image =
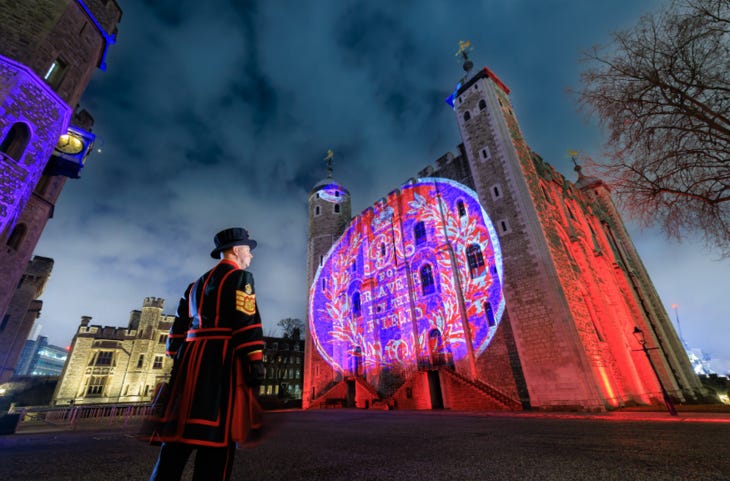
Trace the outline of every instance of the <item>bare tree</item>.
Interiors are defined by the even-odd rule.
[[[290,339],[295,340],[299,340],[304,327],[304,322],[297,318],[285,318],[278,321],[277,326],[281,328],[284,334],[284,337]]]
[[[606,160],[592,163],[595,170],[611,185],[620,205],[645,225],[658,222],[669,236],[680,239],[683,232],[701,232],[708,243],[719,247],[725,257],[730,253],[730,0],[674,0],[664,12],[643,16],[634,28],[613,34],[613,43],[606,47],[593,47],[582,59],[590,65],[581,75],[581,89],[578,93],[581,108],[595,114],[608,135]]]

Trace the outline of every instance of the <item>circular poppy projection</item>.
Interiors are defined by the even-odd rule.
[[[358,374],[382,368],[401,368],[454,364],[467,357],[470,349],[477,356],[486,350],[498,327],[504,310],[502,257],[495,229],[473,190],[452,180],[437,178],[423,178],[403,186],[355,217],[323,261],[310,288],[309,305],[309,327],[314,344],[323,359],[340,372]]]

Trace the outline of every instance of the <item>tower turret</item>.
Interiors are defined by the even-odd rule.
[[[332,177],[332,161],[333,155],[331,150],[326,158],[328,162],[328,176],[317,182],[310,192],[309,199],[308,273],[308,288],[317,270],[330,248],[344,231],[351,219],[351,201],[349,191]]]
[[[331,247],[343,233],[351,219],[351,201],[349,191],[332,177],[332,163],[334,155],[332,151],[328,151],[326,159],[328,175],[315,184],[309,195],[309,216],[307,282],[308,293],[317,270],[323,263],[326,255]],[[313,374],[304,378],[303,404],[306,409],[317,393],[313,392],[313,386],[319,385],[317,380],[333,373],[321,357],[313,353],[311,330],[307,328],[305,335],[305,372]],[[318,379],[313,379],[316,375]]]

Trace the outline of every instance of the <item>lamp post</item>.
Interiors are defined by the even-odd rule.
[[[671,399],[663,385],[662,381],[656,369],[649,353],[649,348],[647,348],[647,343],[644,332],[637,326],[634,327],[633,334],[641,346],[657,379],[660,386],[664,402],[670,415],[674,416],[678,415],[674,405]],[[657,349],[656,347],[651,349]]]

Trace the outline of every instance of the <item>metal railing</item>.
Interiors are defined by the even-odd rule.
[[[12,412],[21,414],[18,427],[45,425],[64,428],[76,429],[79,425],[96,425],[105,424],[125,427],[132,422],[141,421],[151,413],[152,407],[149,403],[137,403],[133,404],[102,404],[58,407],[38,406],[16,407]]]

